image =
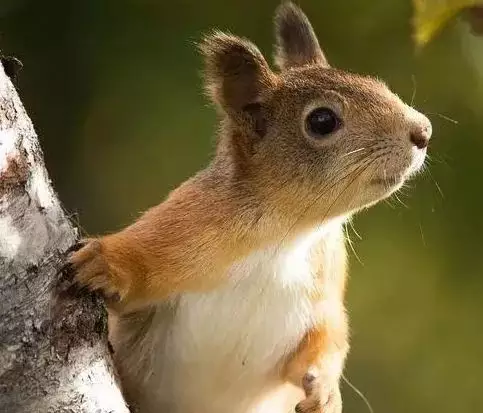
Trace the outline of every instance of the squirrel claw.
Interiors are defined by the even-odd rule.
[[[342,402],[339,388],[337,386],[324,397],[325,391],[323,391],[324,385],[320,381],[318,373],[315,371],[310,371],[305,374],[302,380],[302,386],[306,394],[306,398],[297,404],[295,408],[295,413],[342,413]]]
[[[322,403],[319,396],[311,396],[300,402],[296,405],[295,410],[296,413],[342,413],[342,405],[340,399],[341,398],[332,392],[327,399],[325,403]]]
[[[65,277],[72,285],[67,289],[82,290],[84,287],[90,291],[100,293],[108,304],[114,304],[119,302],[121,298],[120,288],[117,286],[108,263],[102,251],[102,244],[100,240],[96,239],[84,239],[72,246],[67,252],[67,260],[62,270]]]

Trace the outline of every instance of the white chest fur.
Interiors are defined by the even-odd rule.
[[[180,348],[183,359],[189,359],[199,349],[203,348],[204,357],[213,370],[217,359],[224,371],[243,375],[250,374],[255,368],[258,375],[268,373],[282,356],[299,342],[305,331],[313,325],[313,313],[309,295],[310,291],[313,287],[313,278],[307,255],[309,243],[305,241],[292,249],[279,252],[272,248],[254,253],[242,261],[234,264],[227,275],[229,282],[212,293],[204,294],[186,294],[181,298],[177,312],[177,323],[183,344]]]
[[[328,244],[333,231],[339,237],[341,224],[337,222],[309,233],[283,248],[275,246],[259,251],[232,265],[227,274],[228,282],[213,292],[181,295],[176,310],[176,314],[167,339],[159,356],[162,360],[162,373],[157,377],[164,383],[170,382],[169,393],[161,397],[165,399],[176,397],[171,411],[178,413],[193,412],[246,412],[257,398],[279,384],[276,372],[276,368],[281,359],[295,349],[304,335],[314,324],[319,316],[310,297],[315,287],[315,268],[310,264],[311,251],[318,243]]]

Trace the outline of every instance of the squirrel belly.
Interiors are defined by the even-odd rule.
[[[158,305],[148,314],[144,312],[145,322],[140,322],[140,316],[127,315],[120,318],[113,339],[116,360],[122,375],[127,394],[137,401],[140,412],[204,413],[245,412],[257,411],[257,406],[266,404],[276,391],[287,385],[281,373],[284,363],[296,349],[308,331],[321,324],[329,324],[332,328],[345,330],[345,319],[333,309],[344,312],[340,287],[345,277],[344,263],[338,262],[342,258],[340,251],[343,240],[342,220],[334,221],[292,240],[289,245],[274,245],[253,253],[231,265],[228,270],[227,283],[213,291],[204,293],[183,293],[172,299],[171,303]],[[294,397],[287,391],[277,393],[277,398]],[[293,400],[288,401],[287,409],[293,408]],[[318,311],[322,308],[330,308],[331,312]]]

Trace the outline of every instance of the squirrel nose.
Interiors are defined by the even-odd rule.
[[[423,149],[428,146],[432,131],[431,125],[428,120],[428,123],[424,125],[419,125],[410,132],[410,141],[419,149]]]

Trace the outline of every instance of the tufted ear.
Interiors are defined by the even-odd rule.
[[[314,31],[307,17],[299,7],[290,2],[285,2],[278,7],[275,14],[275,24],[276,46],[275,60],[278,67],[282,70],[309,64],[317,64],[326,67],[330,67],[320,46]]]
[[[275,75],[270,69],[266,61],[256,46],[248,40],[220,32],[215,32],[205,38],[199,46],[205,60],[205,87],[212,100],[227,112],[242,111],[259,102],[261,96],[266,89],[271,87],[275,81]]]

